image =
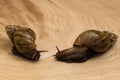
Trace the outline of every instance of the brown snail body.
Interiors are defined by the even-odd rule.
[[[111,47],[113,46],[116,41],[117,37],[114,33],[111,33],[107,31],[90,30],[86,31],[80,34],[76,40],[75,41],[72,48],[66,49],[62,51],[60,51],[57,47],[58,51],[56,54],[57,61],[58,60],[68,62],[83,62],[94,56],[94,55],[98,53],[102,53],[106,51]]]
[[[15,54],[19,54],[19,55],[31,60],[35,60],[35,61],[39,59],[40,58],[40,54],[39,54],[41,51],[36,50],[36,43],[35,45],[36,36],[33,30],[29,28],[22,27],[15,25],[10,25],[6,27],[6,31],[10,39],[13,44],[13,47],[12,52]]]

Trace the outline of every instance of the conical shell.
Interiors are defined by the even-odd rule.
[[[74,46],[85,46],[91,49],[96,52],[104,52],[111,47],[111,41],[108,35],[103,32],[95,30],[90,30],[86,31],[79,35],[77,39],[75,41],[73,45]]]
[[[29,28],[25,28],[21,27],[21,28],[16,30],[13,35],[13,42],[19,52],[23,54],[29,52],[34,49],[35,49],[36,45],[35,46],[35,41],[36,37],[34,32]]]

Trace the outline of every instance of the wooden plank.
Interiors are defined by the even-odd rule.
[[[74,41],[79,34],[84,31],[87,30],[91,29],[104,30],[110,31],[116,33],[119,37],[120,31],[120,0],[0,0],[0,27],[1,25],[0,32],[0,80],[23,80],[21,79],[28,80],[82,80],[108,80],[106,79],[113,80],[120,80],[120,59],[119,50],[120,52],[119,44],[120,40],[118,37],[117,43],[108,51],[105,54],[95,58],[91,59],[84,63],[67,63],[56,61],[56,60],[53,56],[57,51],[55,47],[56,45],[62,50],[71,47]],[[15,56],[11,53],[12,45],[5,31],[5,26],[9,25],[13,25],[11,24],[19,25],[24,27],[28,27],[32,28],[35,32],[37,36],[36,45],[37,43],[37,49],[40,50],[46,50],[50,51],[46,53],[41,53],[41,59],[37,62],[32,62],[19,57]]]

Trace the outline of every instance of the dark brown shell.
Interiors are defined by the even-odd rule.
[[[104,52],[111,47],[111,43],[112,44],[110,36],[104,32],[99,31],[95,30],[90,30],[86,31],[79,35],[77,39],[75,40],[74,45],[75,46],[85,46],[91,49],[96,52]]]
[[[29,28],[19,28],[21,29],[17,29],[14,33],[13,36],[13,40],[14,44],[19,52],[23,54],[27,53],[36,48],[35,41],[36,37],[34,32]]]

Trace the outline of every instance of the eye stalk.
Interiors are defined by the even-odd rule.
[[[59,48],[56,46],[57,51],[60,52]]]

